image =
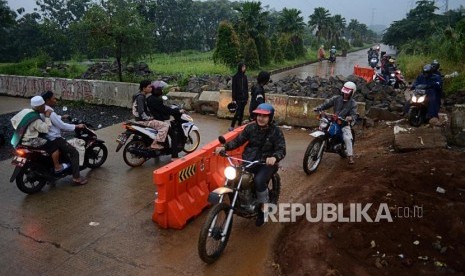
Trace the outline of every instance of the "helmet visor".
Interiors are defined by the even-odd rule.
[[[253,113],[258,114],[268,115],[271,114],[271,111],[262,109],[255,109],[253,112]]]
[[[353,92],[353,89],[349,88],[344,86],[343,88],[342,86],[341,92],[345,94],[349,94]]]

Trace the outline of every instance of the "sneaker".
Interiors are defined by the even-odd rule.
[[[55,172],[54,170],[55,174],[59,174],[66,170],[66,169],[71,167],[72,166],[68,163],[63,163],[61,164],[62,168],[59,170],[55,170]]]
[[[263,225],[265,221],[264,220],[264,212],[260,210],[257,213],[257,215],[255,223],[256,226],[259,227]]]

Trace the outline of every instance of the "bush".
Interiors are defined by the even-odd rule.
[[[214,49],[213,59],[215,63],[223,63],[231,68],[235,68],[239,60],[239,56],[240,48],[239,40],[231,24],[223,20],[219,25],[216,46],[215,51]]]
[[[249,38],[246,44],[244,55],[244,60],[248,68],[252,69],[257,69],[261,66],[260,65],[259,57],[256,45],[253,39]]]

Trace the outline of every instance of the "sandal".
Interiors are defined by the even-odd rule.
[[[85,178],[81,177],[80,180],[73,180],[73,184],[79,186],[84,185],[88,183],[88,180]]]

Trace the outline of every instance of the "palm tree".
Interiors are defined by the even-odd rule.
[[[305,26],[304,20],[302,16],[300,16],[301,12],[300,10],[294,9],[290,9],[284,8],[280,14],[278,21],[278,30],[283,33],[291,33],[296,35],[300,35],[303,33]]]
[[[267,20],[268,12],[262,12],[261,2],[245,2],[235,9],[239,14],[239,16],[237,24],[238,32],[242,38],[252,37],[253,39],[257,38],[259,34],[265,34],[268,27]]]
[[[322,7],[319,7],[314,9],[314,13],[313,14],[309,16],[309,20],[308,24],[310,28],[312,31],[316,30],[316,33],[318,44],[320,44],[321,37],[324,36],[328,29],[330,13],[329,10],[326,9]]]
[[[338,14],[331,17],[332,25],[333,29],[332,30],[334,41],[338,42],[341,38],[344,31],[346,27],[346,22],[345,18]]]

